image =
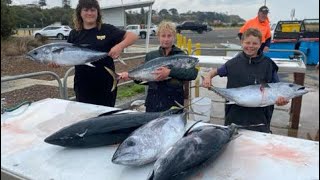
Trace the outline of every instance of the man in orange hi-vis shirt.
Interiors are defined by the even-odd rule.
[[[269,49],[271,41],[271,31],[268,16],[269,11],[268,7],[264,6],[263,6],[259,8],[259,9],[257,17],[254,18],[247,21],[241,28],[238,34],[239,38],[241,39],[243,32],[244,32],[249,28],[256,28],[261,31],[262,35],[262,43],[258,52],[267,52]]]

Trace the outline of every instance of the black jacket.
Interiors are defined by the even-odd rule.
[[[245,53],[241,53],[241,54],[232,59],[225,64],[228,73],[227,76],[228,80],[227,84],[227,88],[236,88],[251,85],[263,83],[271,83],[272,79],[273,73],[278,71],[278,67],[271,59],[267,57],[262,54],[255,58],[251,58],[247,57]],[[274,107],[275,106],[259,107],[243,107],[233,104],[226,104],[225,111],[225,126],[234,123],[240,125],[251,125],[263,123],[265,126],[256,127],[248,128],[249,129],[264,132],[270,132],[270,123]]]
[[[172,67],[169,76],[171,79],[163,81],[157,82],[148,82],[148,91],[146,99],[146,112],[159,112],[167,110],[176,105],[175,101],[179,102],[180,104],[184,104],[184,95],[183,82],[185,81],[194,80],[197,76],[198,72],[196,68],[186,69],[176,68]],[[164,56],[164,51],[160,46],[159,50],[154,51],[150,52],[146,55],[145,62],[149,61],[155,58]],[[173,45],[172,50],[169,54],[169,56],[180,54],[185,54],[182,50],[174,46]]]

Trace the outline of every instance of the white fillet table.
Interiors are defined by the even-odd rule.
[[[95,180],[143,180],[147,178],[152,169],[152,164],[141,167],[127,167],[113,164],[111,161],[112,156],[116,149],[117,145],[83,149],[67,148],[51,145],[44,142],[44,138],[65,126],[86,118],[93,117],[101,113],[116,109],[115,108],[93,105],[58,99],[45,99],[32,104],[28,108],[24,107],[10,113],[5,113],[1,115],[1,172],[9,176],[16,177],[21,179],[48,180],[82,180],[86,179]],[[200,171],[191,175],[188,179],[207,180],[232,180],[236,179],[241,180],[278,180],[282,180],[286,179],[295,180],[314,180],[319,179],[319,142],[244,130],[239,130],[240,136],[231,141],[225,149],[216,160],[206,166]],[[189,121],[188,127],[194,122]]]

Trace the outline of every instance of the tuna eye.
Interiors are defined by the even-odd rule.
[[[32,54],[37,55],[38,53],[36,51]]]
[[[129,146],[134,146],[135,144],[136,143],[132,141],[128,141],[127,144]]]
[[[289,84],[289,87],[293,87],[294,85],[293,84]]]

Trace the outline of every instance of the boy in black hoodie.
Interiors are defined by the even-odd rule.
[[[217,75],[221,77],[226,76],[228,79],[227,84],[227,88],[234,88],[263,83],[271,83],[280,82],[277,74],[278,68],[276,64],[268,57],[264,56],[263,53],[258,54],[258,51],[261,45],[261,41],[262,37],[261,33],[258,29],[250,28],[243,33],[243,37],[241,41],[243,52],[227,62],[221,67],[217,69],[212,69],[205,78],[202,85],[205,87],[211,87],[211,79]],[[274,106],[260,107],[244,107],[233,104],[226,104],[225,109],[225,125],[228,125],[232,123],[245,126],[259,124],[264,124],[264,126],[248,127],[248,129],[263,132],[270,133],[270,122],[272,117]],[[287,104],[289,101],[282,97],[278,97],[276,104],[280,106]]]
[[[196,68],[185,69],[170,67],[161,67],[156,70],[153,74],[155,74],[157,78],[156,81],[148,82],[148,91],[145,104],[146,108],[146,112],[161,112],[169,109],[173,106],[177,105],[175,101],[183,105],[184,103],[184,91],[183,82],[192,80],[196,79],[198,72]],[[176,35],[176,30],[175,25],[171,22],[163,21],[165,22],[160,23],[158,27],[157,34],[160,45],[159,50],[152,51],[146,54],[145,61],[146,62],[159,57],[167,56],[171,56],[179,54],[185,54],[182,50],[175,46],[174,43]],[[128,79],[128,72],[119,73],[121,79]],[[171,76],[171,79],[166,79]]]

